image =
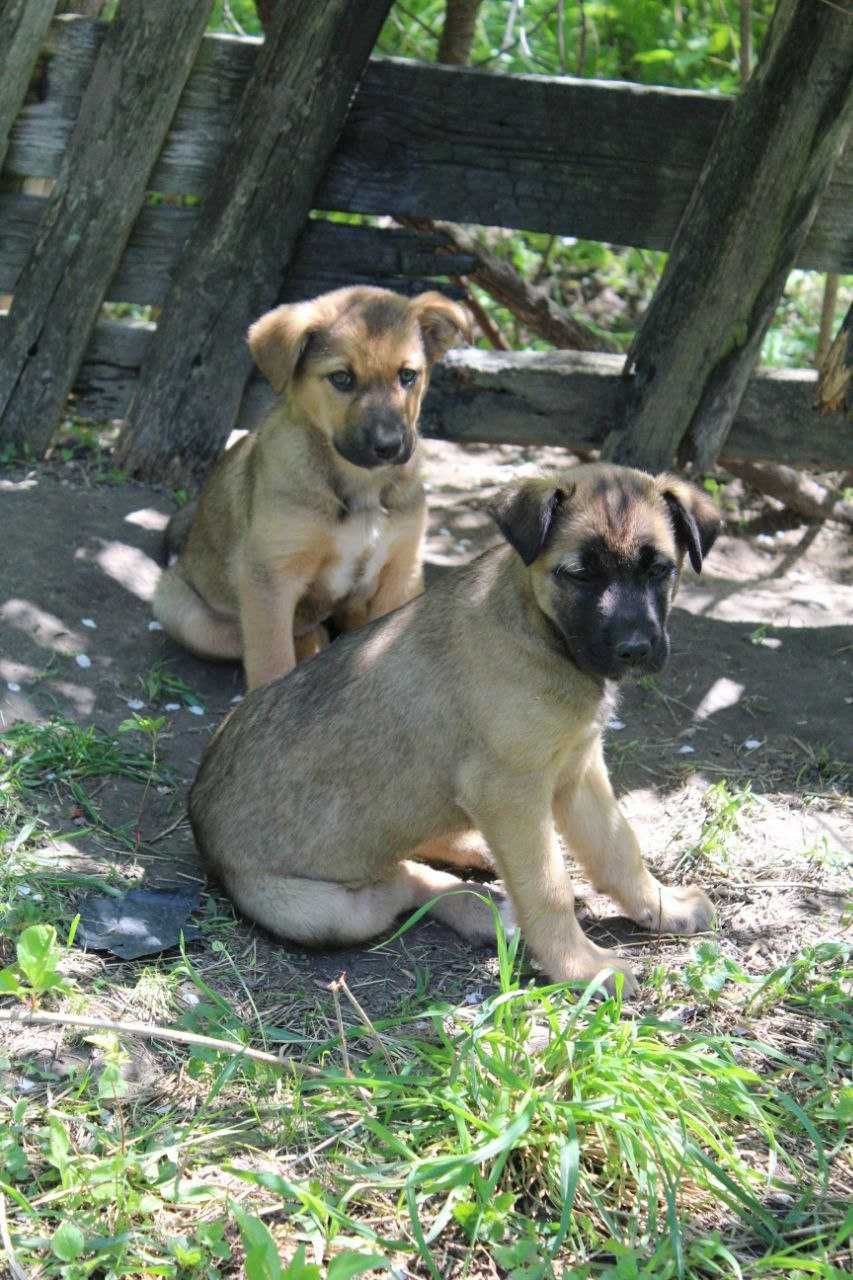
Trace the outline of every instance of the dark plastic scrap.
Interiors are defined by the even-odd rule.
[[[129,960],[158,953],[178,945],[181,932],[187,942],[200,936],[199,928],[188,922],[189,917],[199,906],[201,891],[199,886],[134,890],[116,896],[88,893],[79,904],[80,919],[74,938],[75,944],[88,950],[107,951],[123,959]]]

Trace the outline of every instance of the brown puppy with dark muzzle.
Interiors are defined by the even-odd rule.
[[[667,616],[686,554],[697,572],[719,529],[717,510],[699,490],[674,477],[596,464],[522,484],[501,494],[493,513],[506,540],[387,618],[343,639],[289,676],[253,694],[224,722],[206,752],[190,798],[190,816],[200,853],[242,910],[274,933],[308,944],[357,942],[388,928],[398,915],[437,896],[434,913],[470,939],[494,935],[489,906],[461,888],[483,889],[412,859],[458,862],[458,838],[475,830],[483,834],[531,951],[553,980],[587,980],[611,965],[634,983],[627,966],[588,940],[575,921],[572,886],[556,836],[558,831],[597,889],[613,897],[633,920],[648,928],[685,934],[708,928],[713,910],[701,888],[665,887],[646,870],[636,837],[615,801],[602,754],[602,731],[614,707],[617,682],[631,672],[658,671],[668,655]]]
[[[249,329],[249,345],[257,364],[281,399],[256,434],[247,435],[217,462],[194,509],[177,513],[166,539],[178,560],[161,575],[153,601],[154,614],[173,637],[202,657],[243,658],[250,690],[282,674],[325,644],[324,622],[331,618],[339,630],[348,631],[407,602],[422,591],[421,552],[425,520],[425,501],[419,471],[417,423],[431,367],[451,345],[470,334],[467,312],[438,293],[425,293],[410,299],[382,289],[355,286],[271,311]]]

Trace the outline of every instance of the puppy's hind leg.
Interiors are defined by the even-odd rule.
[[[238,622],[212,612],[201,597],[185,580],[176,569],[172,568],[161,573],[153,598],[152,607],[155,616],[170,635],[191,651],[203,657],[223,659],[239,659],[242,654],[242,638]]]
[[[387,880],[355,889],[327,881],[282,876],[258,878],[249,884],[227,886],[240,910],[275,934],[306,945],[345,945],[368,940],[389,929],[400,916],[436,898],[433,914],[469,939],[482,942],[494,938],[494,925],[490,906],[480,899],[490,894],[480,885],[470,885],[454,876],[417,863],[401,862]]]

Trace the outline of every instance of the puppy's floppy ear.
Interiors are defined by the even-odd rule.
[[[434,290],[417,295],[410,303],[420,326],[424,348],[430,366],[444,355],[447,350],[461,339],[470,343],[472,335],[472,320],[466,309]]]
[[[264,315],[249,328],[247,338],[254,360],[276,393],[280,394],[293,378],[310,339],[312,328],[317,322],[316,309],[311,301],[282,305]]]
[[[656,484],[668,506],[678,548],[682,554],[687,553],[694,571],[700,574],[704,558],[713,546],[721,527],[721,516],[712,501],[696,486],[671,475],[662,475],[657,478]]]
[[[532,564],[544,549],[551,533],[556,513],[567,497],[566,491],[556,486],[553,481],[545,479],[532,479],[502,491],[489,506],[489,512],[503,535],[509,543],[519,554],[526,565]]]

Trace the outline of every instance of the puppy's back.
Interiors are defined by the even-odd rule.
[[[455,806],[455,764],[462,750],[456,739],[466,733],[464,709],[443,675],[448,656],[451,595],[467,595],[461,570],[454,573],[416,601],[336,642],[289,674],[250,694],[223,723],[206,751],[190,797],[190,815],[197,844],[209,868],[227,885],[236,876],[251,874],[251,867],[283,874],[335,879],[342,855],[356,878],[379,875],[384,864],[463,818]]]

